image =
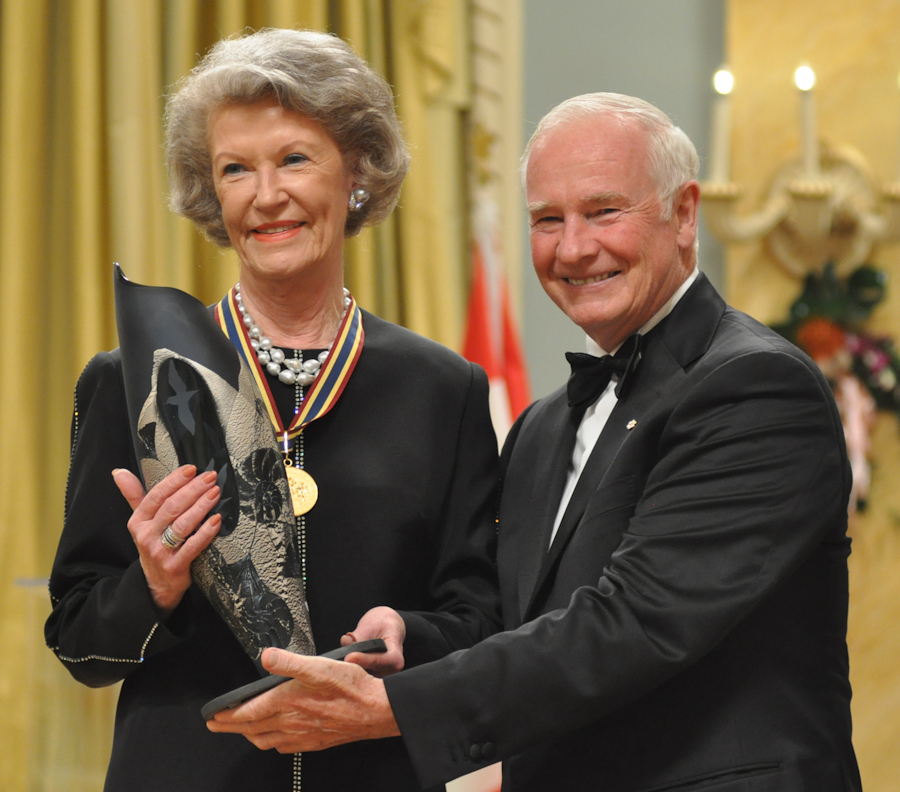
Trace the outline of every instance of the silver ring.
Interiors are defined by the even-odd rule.
[[[160,538],[162,544],[169,549],[176,550],[185,540],[177,536],[170,525],[165,528],[165,529]]]

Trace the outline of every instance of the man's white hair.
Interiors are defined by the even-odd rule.
[[[648,134],[648,171],[656,186],[664,220],[670,219],[675,197],[683,184],[697,178],[699,170],[699,157],[695,147],[686,134],[663,112],[651,104],[638,98],[614,93],[599,92],[573,97],[559,104],[544,116],[528,142],[520,162],[520,174],[524,188],[530,155],[537,141],[550,130],[574,121],[602,117],[612,117],[624,123],[634,122],[640,125]]]

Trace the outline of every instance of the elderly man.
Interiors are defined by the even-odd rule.
[[[502,758],[505,791],[671,790],[848,792],[861,789],[851,735],[847,648],[847,502],[851,483],[841,424],[827,383],[808,357],[757,322],[727,306],[697,268],[698,157],[692,143],[663,113],[639,99],[596,93],[562,103],[540,123],[523,157],[534,267],[546,293],[587,335],[588,355],[568,355],[574,371],[567,387],[532,405],[513,427],[503,452],[498,561],[506,630],[469,650],[380,680],[356,666],[269,650],[263,660],[271,671],[297,678],[210,723],[212,730],[241,732],[262,749],[314,750],[352,740],[401,734],[423,786],[447,780]],[[403,617],[385,608],[364,616],[353,637],[384,636],[392,648],[384,661],[351,657],[377,673],[401,666]]]

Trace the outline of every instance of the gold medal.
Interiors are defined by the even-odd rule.
[[[300,437],[305,426],[326,414],[338,400],[354,369],[362,351],[365,337],[361,308],[345,290],[345,300],[349,300],[328,356],[305,395],[300,388],[301,400],[289,426],[285,426],[266,379],[266,371],[262,366],[245,322],[246,312],[241,306],[238,298],[239,289],[236,284],[216,307],[215,318],[224,333],[234,345],[255,380],[263,404],[276,433],[283,438],[284,463],[295,516],[302,516],[314,507],[318,499],[318,488],[314,479],[302,469],[294,466],[289,454],[290,438]],[[302,446],[298,458],[303,459]]]
[[[292,461],[288,456],[285,460],[285,470],[291,495],[295,517],[303,515],[310,511],[317,502],[318,494],[318,488],[316,482],[306,471],[294,466]]]

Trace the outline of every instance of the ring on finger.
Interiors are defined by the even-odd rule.
[[[171,525],[168,525],[163,532],[160,538],[162,544],[169,549],[176,550],[185,540],[177,535],[173,530]]]

